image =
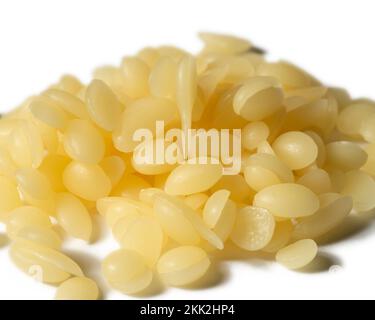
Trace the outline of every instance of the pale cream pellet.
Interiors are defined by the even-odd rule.
[[[203,208],[209,197],[209,196],[204,193],[198,193],[187,196],[184,200],[184,202],[194,210],[198,210]]]
[[[59,283],[66,280],[72,275],[79,276],[83,276],[83,273],[81,269],[71,258],[60,252],[50,248],[25,240],[18,240],[12,244],[10,250],[10,255],[16,266],[29,275],[38,277],[38,280],[48,283]]]
[[[202,277],[208,270],[211,263],[205,251],[198,247],[190,246],[184,246],[182,247],[178,247],[167,252],[162,256],[158,262],[157,267],[158,272],[166,283],[173,286],[185,286],[195,282]]]
[[[59,224],[70,236],[81,239],[86,241],[90,241],[92,233],[92,219],[88,211],[79,199],[71,194],[67,193],[62,193],[57,195],[56,212],[56,217]]]
[[[309,239],[304,239],[306,240],[301,240],[294,243],[278,251],[276,255],[276,261],[284,266],[289,269],[300,269],[306,266],[316,258],[318,251],[318,247],[314,241]]]
[[[375,113],[374,113],[362,122],[360,129],[360,132],[363,137],[366,141],[370,143],[374,143],[375,141]]]
[[[82,277],[75,277],[65,281],[65,282],[61,283],[57,290],[55,297],[56,300],[97,300],[99,297],[99,289],[96,283],[92,280],[88,278]]]
[[[86,93],[86,98],[87,108],[91,118],[98,126],[108,131],[113,131],[119,122],[121,114],[123,110],[123,106],[109,87],[102,82],[98,80],[94,80],[89,86]]]
[[[51,228],[47,226],[33,225],[28,225],[21,228],[16,234],[15,240],[19,238],[31,241],[38,244],[57,250],[61,249],[62,240],[58,233]]]
[[[127,294],[135,294],[147,288],[151,283],[153,276],[151,269],[147,265],[141,255],[133,251],[124,249],[120,249],[112,253],[103,260],[102,267],[102,272],[107,282],[114,288]]]
[[[18,207],[22,204],[17,188],[16,184],[11,180],[9,178],[2,176],[0,176],[0,192],[1,196],[0,207],[0,221],[3,221],[9,214],[9,212]]]
[[[179,166],[171,172],[166,182],[165,186],[165,190],[168,194],[175,195],[187,195],[196,193],[206,191],[215,185],[219,181],[222,176],[222,172],[223,170],[221,164],[210,163],[211,159],[208,159],[208,164],[184,164]]]
[[[163,57],[156,61],[156,62],[152,69],[150,74],[149,81],[150,91],[153,96],[172,99],[173,101],[176,97],[177,73],[178,64],[173,58],[169,57]]]
[[[101,167],[109,178],[113,187],[117,185],[120,181],[124,174],[126,169],[126,165],[124,161],[121,157],[117,156],[110,156],[103,159],[100,164]]]
[[[350,197],[337,194],[327,193],[329,194],[322,194],[320,198],[321,202],[321,207],[313,216],[298,219],[293,231],[293,237],[296,239],[302,239],[307,238],[316,239],[321,236],[322,236],[338,226],[349,214],[353,207],[353,201]]]
[[[229,35],[209,33],[205,32],[201,32],[199,35],[200,39],[204,42],[205,46],[205,51],[208,52],[212,51],[216,53],[231,54],[241,53],[245,52],[253,46],[248,40]]]
[[[103,159],[105,152],[105,143],[103,138],[99,131],[89,121],[83,120],[72,120],[68,125],[64,133],[63,140],[64,149],[67,155],[72,159],[86,163],[95,164],[99,163]]]
[[[301,185],[290,183],[285,184],[278,184],[265,188],[255,195],[254,200],[254,204],[255,206],[267,209],[276,217],[293,218],[308,216],[313,215],[319,208],[319,199],[311,190]]]
[[[262,251],[270,253],[274,253],[278,251],[287,245],[292,237],[293,228],[294,228],[292,223],[288,220],[284,221],[280,221],[276,223],[274,232],[273,236],[271,240],[262,250]]]
[[[318,148],[313,139],[305,133],[292,131],[294,132],[288,132],[281,135],[273,142],[272,147],[277,156],[287,165],[290,169],[295,170],[304,168],[313,163],[317,158],[318,152]]]
[[[125,174],[117,185],[113,190],[112,194],[117,196],[130,197],[137,199],[140,191],[146,188],[150,188],[151,186],[149,182],[139,175],[135,174],[129,174],[127,175]]]
[[[357,144],[352,142],[344,141],[338,141],[327,144],[326,148],[327,154],[327,164],[339,170],[348,171],[352,170],[359,169],[366,163],[367,159],[367,155],[365,151]]]
[[[121,67],[124,77],[124,92],[130,97],[135,99],[143,97],[147,95],[149,90],[148,85],[148,81],[150,73],[150,69],[147,64],[138,58],[132,57],[127,57],[123,59]]]
[[[315,169],[311,169],[298,179],[297,182],[298,183],[308,188],[317,194],[327,193],[332,191],[332,186],[331,179],[329,175],[326,171],[322,169],[317,168]]]
[[[38,199],[45,199],[51,196],[52,190],[50,183],[47,177],[41,173],[37,170],[29,168],[18,169],[15,175],[18,183],[18,186],[22,192],[26,193],[32,197]]]
[[[63,183],[63,178],[62,176],[65,169],[68,165],[70,163],[70,159],[66,156],[57,154],[48,154],[43,160],[38,170],[47,177],[53,190],[57,192],[67,191]]]
[[[112,187],[110,180],[103,170],[98,165],[88,164],[73,161],[68,165],[64,171],[63,176],[63,181],[66,188],[72,193],[86,200],[92,201],[96,201],[100,198],[107,196],[110,192]]]
[[[212,193],[213,192],[223,189],[230,191],[230,197],[233,201],[240,202],[245,202],[249,200],[253,195],[252,191],[246,182],[243,175],[238,174],[236,175],[224,175],[211,189]]]
[[[245,126],[242,130],[242,139],[243,147],[249,150],[253,150],[257,149],[262,142],[266,141],[269,135],[269,129],[267,125],[263,122],[252,122]]]
[[[231,238],[234,243],[241,248],[250,251],[257,251],[263,249],[271,240],[273,236],[275,228],[275,220],[271,213],[266,209],[259,207],[247,206],[238,211],[234,228],[231,234]]]
[[[83,87],[82,83],[75,77],[71,75],[65,75],[61,77],[59,82],[56,86],[61,90],[62,90],[71,94],[77,94]]]

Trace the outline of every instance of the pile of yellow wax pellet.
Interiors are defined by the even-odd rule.
[[[313,261],[318,252],[317,240],[327,233],[336,232],[349,214],[368,211],[375,208],[375,103],[366,99],[352,100],[345,90],[325,86],[306,72],[287,62],[267,62],[263,54],[248,41],[230,36],[202,33],[203,50],[194,56],[180,49],[172,47],[145,48],[133,56],[124,57],[119,67],[103,67],[95,70],[92,82],[85,85],[72,76],[65,76],[56,84],[26,102],[0,120],[0,219],[6,226],[7,234],[11,240],[10,256],[16,266],[25,272],[40,268],[43,282],[58,285],[56,299],[97,299],[100,295],[97,285],[62,249],[62,240],[68,236],[92,242],[93,214],[102,214],[119,246],[102,261],[102,275],[110,286],[126,294],[140,293],[147,289],[156,275],[168,286],[187,286],[201,279],[210,269],[212,255],[233,245],[244,251],[267,253],[275,257],[277,262],[290,269],[299,269]],[[156,121],[163,121],[168,129],[242,129],[241,170],[238,174],[224,175],[221,162],[193,163],[138,163],[133,156],[140,153],[132,136],[139,128],[154,130]]]

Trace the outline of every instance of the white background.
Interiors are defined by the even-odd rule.
[[[134,53],[144,46],[166,44],[173,44],[192,51],[198,51],[201,46],[195,34],[201,30],[231,33],[251,39],[254,43],[272,53],[271,58],[285,58],[303,67],[328,84],[347,88],[355,98],[364,96],[375,98],[375,47],[374,42],[375,20],[375,1],[324,0],[304,1],[297,0],[219,1],[162,1],[120,1],[76,1],[40,1],[0,1],[0,111],[3,112],[21,103],[23,99],[42,90],[65,73],[73,73],[84,81],[88,81],[93,67],[104,64],[118,63],[123,55]],[[196,299],[329,298],[375,298],[375,234],[374,219],[364,217],[365,222],[346,232],[355,233],[351,238],[322,248],[319,269],[316,265],[310,272],[291,273],[272,263],[253,258],[242,261],[230,261],[223,263],[211,281],[209,288],[197,290],[168,289],[148,298],[169,299]],[[51,299],[54,294],[54,288],[37,283],[20,272],[10,263],[2,227],[0,227],[0,299]],[[68,251],[82,263],[89,275],[96,276],[102,257],[116,246],[107,241],[90,247],[76,242],[69,245]],[[108,290],[102,285],[107,299],[130,298]]]

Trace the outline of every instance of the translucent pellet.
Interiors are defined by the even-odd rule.
[[[263,249],[272,239],[275,227],[275,220],[271,213],[266,209],[260,207],[246,206],[237,213],[235,224],[231,234],[231,238],[234,243],[241,248],[250,251],[257,251]]]
[[[59,224],[70,236],[81,239],[87,241],[91,240],[92,230],[92,219],[87,209],[78,198],[68,193],[62,193],[57,195],[56,212],[56,218]]]
[[[190,195],[186,197],[185,196],[184,202],[194,210],[198,210],[203,208],[209,197],[204,193],[198,193]]]
[[[330,193],[320,195],[321,207],[313,216],[298,219],[293,231],[293,237],[296,239],[303,239],[308,238],[315,239],[327,233],[341,224],[351,211],[353,207],[353,200],[348,196],[341,196],[338,194]]]
[[[317,157],[315,161],[318,166],[321,167],[325,164],[326,160],[326,148],[325,143],[320,135],[313,131],[306,131],[303,133],[305,133],[311,137],[314,141],[316,144],[318,148],[318,153]]]
[[[136,174],[127,174],[129,175],[124,175],[113,191],[112,194],[114,195],[127,197],[131,197],[135,199],[138,198],[138,195],[141,190],[146,188],[150,188],[151,187],[150,183],[141,176]]]
[[[156,61],[156,62],[152,69],[150,74],[149,81],[150,91],[153,96],[172,99],[175,99],[176,95],[177,71],[178,64],[173,58],[169,57],[163,57]]]
[[[206,164],[202,163],[191,164],[187,163],[188,164],[182,164],[172,171],[167,180],[165,186],[165,190],[168,194],[175,195],[187,195],[196,193],[206,191],[215,185],[219,181],[222,176],[223,170],[221,164],[209,163]]]
[[[78,162],[72,162],[68,165],[64,171],[63,176],[63,181],[65,186],[69,191],[75,195],[80,197],[86,200],[92,201],[96,201],[100,198],[107,196],[110,192],[112,187],[110,180],[103,170],[98,165],[86,164]]]
[[[214,192],[223,189],[230,191],[230,198],[234,201],[241,202],[245,202],[249,200],[253,195],[252,191],[246,182],[244,177],[239,174],[237,175],[224,175],[210,190]]]
[[[199,34],[200,39],[205,43],[205,51],[210,51],[223,53],[227,54],[231,54],[242,53],[246,51],[252,47],[252,44],[248,40],[229,35],[222,34],[218,34],[203,32]]]
[[[80,267],[70,258],[64,254],[56,250],[25,240],[18,240],[12,244],[10,250],[10,255],[16,266],[26,273],[37,278],[39,281],[47,283],[60,283],[68,279],[72,275],[82,277],[83,273]]]
[[[96,164],[102,160],[104,156],[105,152],[105,145],[104,140],[102,136],[99,131],[89,121],[83,120],[73,120],[69,122],[69,123],[64,133],[63,142],[65,152],[73,159],[79,161],[92,164]]]
[[[50,89],[44,92],[43,91],[43,96],[46,96],[66,112],[71,115],[81,119],[89,119],[89,115],[86,106],[84,102],[72,94],[71,93],[56,89]]]
[[[0,174],[7,177],[12,178],[15,173],[17,169],[17,168],[9,153],[7,149],[0,146]]]
[[[51,228],[52,227],[37,225],[28,225],[21,228],[16,234],[15,239],[21,238],[22,239],[28,240],[33,242],[56,250],[60,249],[62,244],[62,240],[58,233]]]
[[[0,192],[1,196],[0,207],[0,221],[2,221],[8,217],[9,213],[9,212],[18,207],[22,205],[22,204],[17,188],[16,184],[10,179],[4,176],[0,176]]]
[[[143,256],[148,265],[151,267],[156,263],[161,253],[163,242],[163,232],[159,224],[155,218],[151,217],[143,216],[139,216],[130,224],[124,233],[122,237],[120,242],[123,248],[131,250],[138,252],[142,256]]]
[[[290,183],[285,183],[271,186],[264,189],[255,195],[254,200],[254,205],[258,207],[268,209],[274,216],[278,217],[293,218],[313,215],[319,208],[319,199],[311,190],[301,185]]]
[[[260,166],[250,165],[245,168],[244,175],[246,180],[248,184],[253,190],[258,191],[259,191],[269,186],[270,186],[281,183],[281,181],[279,177],[272,171],[266,168]]]
[[[137,129],[148,129],[155,133],[155,121],[164,121],[165,125],[167,125],[173,120],[177,110],[176,105],[171,101],[164,98],[149,97],[137,100],[126,107],[126,108],[121,117],[120,126],[114,133],[113,140],[114,138],[114,144],[117,149],[123,152],[132,152],[138,144],[137,141],[133,141],[133,135]]]
[[[98,126],[108,131],[113,131],[119,122],[121,114],[123,107],[117,97],[105,83],[99,80],[93,80],[87,89],[86,96],[86,102],[88,111],[91,118]]]
[[[373,176],[375,176],[375,144],[369,144],[365,149],[368,156],[367,160],[365,164],[362,168],[362,170],[369,174]]]
[[[345,141],[338,141],[327,144],[326,148],[327,154],[327,164],[333,167],[344,171],[348,171],[352,170],[359,169],[366,163],[367,159],[367,155],[365,151],[357,144],[353,142]]]
[[[59,285],[55,297],[56,300],[97,300],[99,297],[99,289],[96,283],[92,280],[88,278],[82,277],[76,277],[69,279]]]
[[[190,246],[181,246],[183,247],[178,247],[167,252],[159,259],[157,266],[157,270],[159,274],[166,283],[173,286],[185,286],[193,283],[203,277],[210,267],[210,261],[205,251],[198,247]]]
[[[23,206],[14,210],[10,213],[9,217],[6,222],[7,234],[12,237],[16,236],[19,231],[23,228],[29,226],[46,227],[48,228],[53,227],[49,217],[45,212],[38,208],[30,206]]]
[[[265,119],[278,111],[282,107],[283,99],[283,91],[279,88],[275,79],[266,77],[255,77],[249,79],[237,92],[234,98],[233,105],[234,111],[243,118],[249,121],[257,121]]]
[[[51,100],[45,97],[38,97],[32,101],[30,105],[30,109],[33,115],[38,119],[44,123],[48,125],[57,129],[64,129],[67,123],[68,117],[64,110],[62,109]]]
[[[130,97],[135,99],[146,96],[149,92],[148,81],[150,74],[150,70],[147,64],[138,58],[132,57],[127,57],[123,59],[121,68],[124,76],[124,92]]]
[[[317,168],[315,169],[311,169],[298,179],[297,182],[298,183],[308,188],[317,194],[327,193],[331,191],[332,191],[332,186],[331,179],[329,175],[326,171],[322,169]]]
[[[309,239],[304,239],[306,240],[301,240],[294,243],[278,251],[276,255],[276,261],[284,266],[289,269],[300,269],[306,266],[314,260],[317,255],[318,251],[317,245],[314,241]]]
[[[366,141],[370,143],[374,143],[375,141],[375,113],[368,118],[363,121],[360,128],[360,133]]]
[[[262,250],[262,251],[270,253],[274,253],[278,251],[287,245],[292,237],[293,227],[293,223],[292,225],[291,221],[287,220],[288,221],[280,221],[276,223],[274,232],[273,236],[271,240]]]
[[[75,77],[71,75],[65,75],[61,77],[59,83],[56,85],[59,89],[72,94],[77,94],[83,87],[82,83]]]
[[[285,101],[284,102],[285,106],[286,106],[288,111],[290,111],[307,104],[316,101],[324,96],[327,92],[327,88],[323,86],[313,86],[315,87],[304,88],[291,90],[287,92]]]
[[[134,294],[140,292],[148,287],[152,281],[153,275],[151,270],[147,265],[143,258],[137,252],[125,249],[120,249],[107,256],[102,263],[102,272],[107,282],[114,288],[128,294]]]
[[[66,167],[70,162],[69,158],[65,156],[56,154],[48,154],[43,160],[43,161],[38,169],[45,177],[47,177],[52,188],[56,192],[66,191],[66,189],[63,183],[62,175]]]
[[[51,196],[52,188],[50,183],[47,177],[36,169],[28,168],[25,168],[17,170],[16,175],[16,181],[18,182],[18,186],[22,192],[27,194],[34,198],[39,199],[45,199]]]
[[[373,209],[375,206],[375,183],[374,179],[370,176],[363,172],[354,170],[347,173],[345,176],[344,184],[341,193],[348,196],[352,197],[354,204],[354,209],[358,211],[367,211]]]
[[[266,141],[269,135],[269,129],[267,125],[263,122],[251,122],[242,129],[242,141],[243,147],[249,150],[254,150],[258,147],[261,142]]]

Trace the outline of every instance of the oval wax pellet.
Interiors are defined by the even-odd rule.
[[[102,263],[102,273],[109,284],[114,288],[127,294],[134,294],[143,290],[149,286],[152,280],[153,276],[152,272],[146,264],[141,255],[133,251],[124,249],[120,249],[107,256]]]
[[[249,200],[253,196],[253,192],[247,184],[243,176],[238,174],[239,175],[223,175],[221,179],[211,188],[212,193],[213,192],[223,189],[229,190],[231,194],[230,193],[230,197],[233,201],[240,202],[245,202]]]
[[[110,179],[98,165],[86,164],[78,162],[73,161],[68,165],[64,171],[63,176],[63,181],[66,188],[72,193],[86,200],[92,201],[96,201],[100,198],[105,197],[110,193],[112,187]]]
[[[89,114],[91,118],[97,125],[105,130],[109,131],[113,131],[116,127],[121,117],[121,113],[124,108],[121,103],[116,96],[108,86],[103,82],[99,80],[93,80],[88,87],[86,93],[86,99],[87,109]]]
[[[150,73],[150,69],[146,63],[140,59],[135,57],[127,57],[123,59],[121,68],[124,78],[124,86],[123,91],[130,97],[136,99],[143,97],[147,95],[149,91],[148,84]]]
[[[120,181],[124,174],[126,169],[126,165],[124,161],[121,157],[117,156],[110,156],[105,158],[101,161],[100,165],[104,171],[111,181],[112,186],[116,186]]]
[[[360,129],[360,133],[366,141],[370,143],[374,143],[375,141],[375,113],[374,113],[362,122]]]
[[[74,160],[80,161],[86,163],[95,164],[99,162],[103,159],[105,152],[105,145],[104,140],[99,130],[94,127],[89,121],[85,120],[80,120],[76,119],[69,122],[67,127],[64,133],[63,140],[64,149],[67,154]]]
[[[163,57],[156,61],[150,74],[149,81],[150,91],[153,96],[167,98],[171,99],[175,99],[176,93],[177,71],[178,66],[176,62],[173,58],[169,57]]]
[[[56,300],[97,300],[99,297],[99,289],[96,283],[92,280],[88,278],[82,277],[75,277],[70,279],[69,279],[60,284],[57,290],[55,297]]]
[[[271,213],[266,209],[257,207],[247,206],[238,211],[235,224],[231,234],[231,238],[234,243],[241,248],[250,251],[257,251],[263,249],[272,239],[275,227],[275,220]]]
[[[326,148],[327,160],[327,164],[335,168],[340,170],[347,171],[358,169],[362,167],[366,163],[367,159],[367,155],[365,151],[357,144],[353,142],[345,141],[338,141],[327,144]]]
[[[321,207],[313,216],[298,219],[294,227],[293,238],[298,239],[303,239],[308,238],[315,239],[327,233],[339,225],[350,213],[353,207],[353,200],[348,196],[341,196],[337,194],[328,193],[321,196],[324,202],[324,198],[335,196],[338,198],[330,200],[328,203],[322,203],[321,199]]]
[[[209,197],[209,196],[204,193],[198,193],[190,195],[186,197],[185,196],[184,202],[194,210],[202,209]]]
[[[276,261],[289,269],[299,269],[304,267],[314,260],[318,252],[318,246],[314,241],[309,239],[304,239],[306,240],[301,240],[294,243],[278,251],[276,255]]]
[[[271,240],[262,250],[262,251],[270,253],[274,253],[278,251],[284,247],[288,244],[292,236],[293,228],[293,224],[288,220],[286,221],[280,221],[276,223],[274,232],[273,236]]]
[[[234,54],[238,53],[242,53],[250,49],[252,45],[248,40],[233,36],[224,34],[220,34],[204,32],[200,32],[199,35],[200,39],[204,42],[205,46],[205,52],[210,51],[219,53]]]
[[[49,217],[45,212],[38,208],[30,206],[22,206],[12,211],[10,214],[6,224],[7,228],[7,234],[11,237],[16,236],[19,231],[23,228],[27,226],[33,226],[48,227],[46,228],[53,227]]]
[[[251,188],[256,191],[259,191],[269,186],[270,186],[281,183],[281,181],[277,175],[273,172],[263,167],[250,165],[245,168],[244,174],[246,181]]]
[[[138,252],[145,260],[150,267],[154,265],[157,261],[161,253],[163,242],[163,232],[158,222],[154,218],[145,216],[140,216],[132,222],[124,233],[122,237],[120,242],[122,247],[126,249],[132,250]]]
[[[246,82],[237,92],[233,101],[233,108],[236,113],[248,121],[260,121],[272,115],[282,108],[283,98],[283,93],[282,89],[278,87],[273,78],[263,77],[253,77],[246,81]]]
[[[65,75],[61,77],[57,86],[60,90],[62,90],[71,94],[76,94],[83,88],[83,84],[75,77],[71,75]]]
[[[205,251],[198,247],[190,246],[185,246],[181,247],[178,247],[167,252],[159,259],[157,266],[158,273],[167,284],[174,286],[184,286],[192,283],[203,277],[210,267],[210,261]]]
[[[57,192],[65,191],[66,189],[64,185],[62,176],[64,171],[66,167],[71,161],[68,157],[62,155],[56,154],[48,154],[43,160],[42,164],[38,169],[43,175],[47,177],[50,183],[53,190]]]
[[[311,164],[316,160],[318,153],[318,148],[316,144],[312,138],[303,132],[291,131],[281,135],[273,142],[272,147],[277,156],[292,170],[296,170],[304,168]]]
[[[52,190],[51,184],[46,176],[39,171],[31,168],[23,168],[16,171],[16,178],[18,185],[21,190],[29,195],[34,198],[39,199],[45,199],[51,196]]]
[[[211,188],[219,181],[222,176],[223,170],[221,165],[212,163],[202,164],[199,163],[195,164],[186,163],[188,164],[183,164],[174,169],[169,175],[165,185],[165,190],[168,194],[175,195],[187,195],[205,191]]]
[[[71,194],[67,193],[61,193],[57,195],[56,212],[56,218],[59,224],[70,236],[84,240],[89,241],[91,237],[92,233],[92,219],[88,211],[81,201],[77,198]]]
[[[249,150],[253,150],[257,149],[260,143],[267,140],[268,137],[270,133],[268,126],[263,122],[252,122],[248,124],[242,129],[242,143],[243,147]]]
[[[50,227],[34,225],[29,225],[20,229],[16,234],[16,239],[20,238],[31,241],[38,244],[54,249],[59,250],[62,244],[62,240],[58,234]]]
[[[332,190],[332,186],[331,179],[328,173],[322,169],[311,169],[302,176],[297,180],[297,183],[305,186],[317,194],[327,193],[331,191]]]
[[[309,216],[315,213],[319,208],[319,199],[311,190],[301,185],[290,183],[285,183],[271,186],[264,189],[255,195],[254,200],[254,204],[255,206],[267,209],[276,217],[294,218],[299,217]]]
[[[358,211],[367,211],[373,209],[375,206],[375,182],[373,178],[367,174],[361,171],[354,170],[346,173],[343,186],[341,192],[343,195],[352,196],[354,203],[354,209]]]

